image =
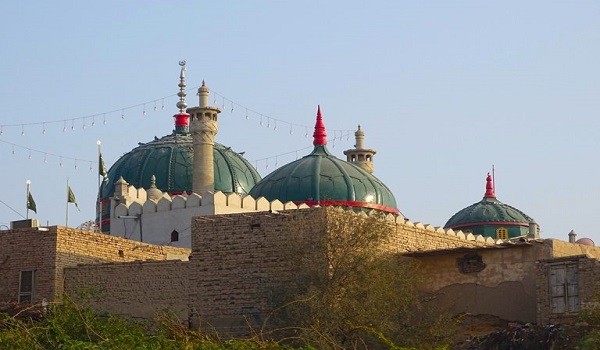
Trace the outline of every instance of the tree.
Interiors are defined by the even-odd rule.
[[[432,348],[446,340],[452,331],[448,318],[424,308],[420,301],[416,287],[418,279],[418,267],[415,262],[388,249],[395,230],[381,216],[374,212],[370,215],[358,214],[348,211],[328,211],[326,234],[314,240],[308,240],[299,232],[303,225],[295,225],[289,229],[298,232],[290,242],[290,252],[295,268],[295,277],[287,284],[281,287],[275,297],[280,306],[273,314],[270,320],[279,337],[286,337],[302,344],[309,344],[321,349],[352,349],[401,348],[400,346],[415,346]]]

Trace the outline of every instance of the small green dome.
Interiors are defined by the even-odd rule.
[[[156,187],[164,192],[174,193],[191,192],[192,188],[193,166],[193,143],[191,134],[175,132],[173,134],[145,143],[140,143],[138,147],[125,154],[114,163],[108,172],[108,180],[103,183],[100,191],[102,199],[111,197],[114,192],[114,184],[121,176],[131,185],[137,188],[149,189],[151,185],[151,176],[156,176]],[[250,190],[261,177],[248,161],[228,147],[215,143],[214,147],[215,181],[215,191],[221,191],[227,193],[247,194]]]
[[[297,204],[319,205],[323,206],[334,205],[376,209],[392,213],[399,213],[394,196],[388,188],[376,177],[357,166],[333,156],[326,148],[326,136],[319,109],[317,116],[317,125],[315,132],[314,150],[308,155],[281,167],[265,177],[252,188],[249,194],[254,198],[264,197],[270,201],[278,199],[282,202],[292,201]]]
[[[529,233],[529,226],[536,221],[518,209],[503,203],[496,199],[491,176],[488,173],[486,189],[486,192],[482,200],[467,207],[454,214],[443,227],[470,232],[493,238],[504,238],[496,231],[500,228],[505,228],[506,238],[521,236]]]

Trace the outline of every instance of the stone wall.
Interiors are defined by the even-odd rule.
[[[323,238],[328,236],[328,231],[335,220],[343,220],[347,215],[366,216],[353,211],[339,208],[326,207],[287,211],[250,213],[195,218],[192,224],[192,253],[190,273],[191,305],[199,323],[207,323],[224,333],[243,334],[250,327],[260,327],[274,306],[270,302],[275,289],[293,277],[295,273],[290,249],[292,242],[300,242],[314,251],[325,250]],[[424,251],[434,249],[464,247],[479,247],[493,245],[493,241],[457,232],[409,222],[400,217],[390,215],[382,218],[379,223],[389,228],[389,238],[382,251],[393,252]],[[328,261],[323,260],[325,272]]]
[[[584,255],[597,259],[600,259],[600,247],[579,244],[577,243],[571,243],[555,239],[547,239],[548,244],[552,247],[553,254],[552,256],[556,258],[561,257]]]
[[[69,267],[64,269],[64,282],[66,294],[77,303],[101,312],[108,312],[114,314],[127,314],[134,317],[147,318],[152,318],[163,312],[182,320],[187,320],[189,308],[189,286],[188,272],[189,262],[177,261],[159,261],[145,262],[139,261],[131,263],[114,263]]]
[[[49,301],[59,299],[63,292],[63,268],[82,264],[96,264],[108,262],[118,262],[175,259],[187,260],[190,250],[181,248],[151,245],[93,232],[64,227],[54,226],[46,228],[34,228],[0,231],[0,302],[12,302],[18,300],[19,282],[20,271],[34,271],[34,285],[33,302],[39,302],[45,299]]]
[[[190,281],[190,298],[196,326],[215,328],[220,331],[232,334],[243,334],[248,332],[250,327],[254,328],[261,327],[270,308],[270,300],[277,288],[289,281],[294,270],[290,263],[291,243],[299,238],[289,228],[293,226],[301,228],[298,233],[307,242],[315,241],[314,250],[319,249],[318,242],[326,227],[326,212],[322,210],[307,209],[298,211],[271,213],[260,213],[225,215],[195,218],[193,224],[193,241]]]
[[[56,236],[55,250],[56,256],[55,297],[61,297],[63,290],[63,271],[65,267],[75,266],[79,264],[95,264],[107,262],[122,262],[156,260],[188,260],[190,249],[165,246],[158,246],[112,236],[106,234],[55,226],[50,228],[50,233]]]

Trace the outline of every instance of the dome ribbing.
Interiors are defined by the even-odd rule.
[[[318,205],[324,206],[331,205],[336,205],[376,209],[391,213],[399,213],[394,196],[388,188],[376,177],[357,166],[333,156],[326,148],[326,133],[319,107],[314,136],[314,150],[308,155],[281,167],[265,177],[252,188],[250,195],[255,198],[264,197],[269,201],[278,199],[283,202],[291,201],[297,204]]]

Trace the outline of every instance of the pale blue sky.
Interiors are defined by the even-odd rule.
[[[328,129],[352,129],[362,124],[368,146],[376,149],[376,175],[392,189],[401,211],[412,220],[440,226],[457,211],[482,199],[486,174],[495,163],[498,199],[524,211],[539,222],[543,236],[565,238],[571,229],[600,243],[596,217],[600,210],[597,151],[600,145],[600,67],[600,4],[596,1],[413,1],[301,1],[212,1],[104,1],[100,2],[54,1],[5,1],[0,4],[0,126],[0,159],[4,187],[0,199],[24,215],[26,179],[31,179],[41,223],[64,224],[67,177],[77,197],[81,211],[70,208],[70,226],[93,218],[97,184],[96,165],[83,160],[76,163],[68,158],[96,161],[96,140],[102,140],[104,157],[109,164],[138,144],[171,133],[176,99],[167,98],[161,111],[162,97],[177,93],[178,60],[188,60],[188,104],[197,105],[194,89],[202,80],[228,99],[221,117],[218,141],[242,152],[251,161],[311,146],[303,128],[279,123],[277,130],[261,125],[255,113],[247,121],[241,104],[266,116],[296,124],[313,125],[317,103],[321,105]],[[123,108],[159,98],[157,113],[149,103],[145,118],[140,107],[106,115],[107,124],[103,126],[101,113]],[[72,121],[44,125],[7,126],[96,115],[94,127],[91,119]],[[328,145],[338,157],[353,144],[353,137]],[[0,203],[0,226],[20,217]],[[264,176],[276,166],[274,159],[258,162],[258,171]],[[295,159],[294,154],[277,158],[278,166]]]

